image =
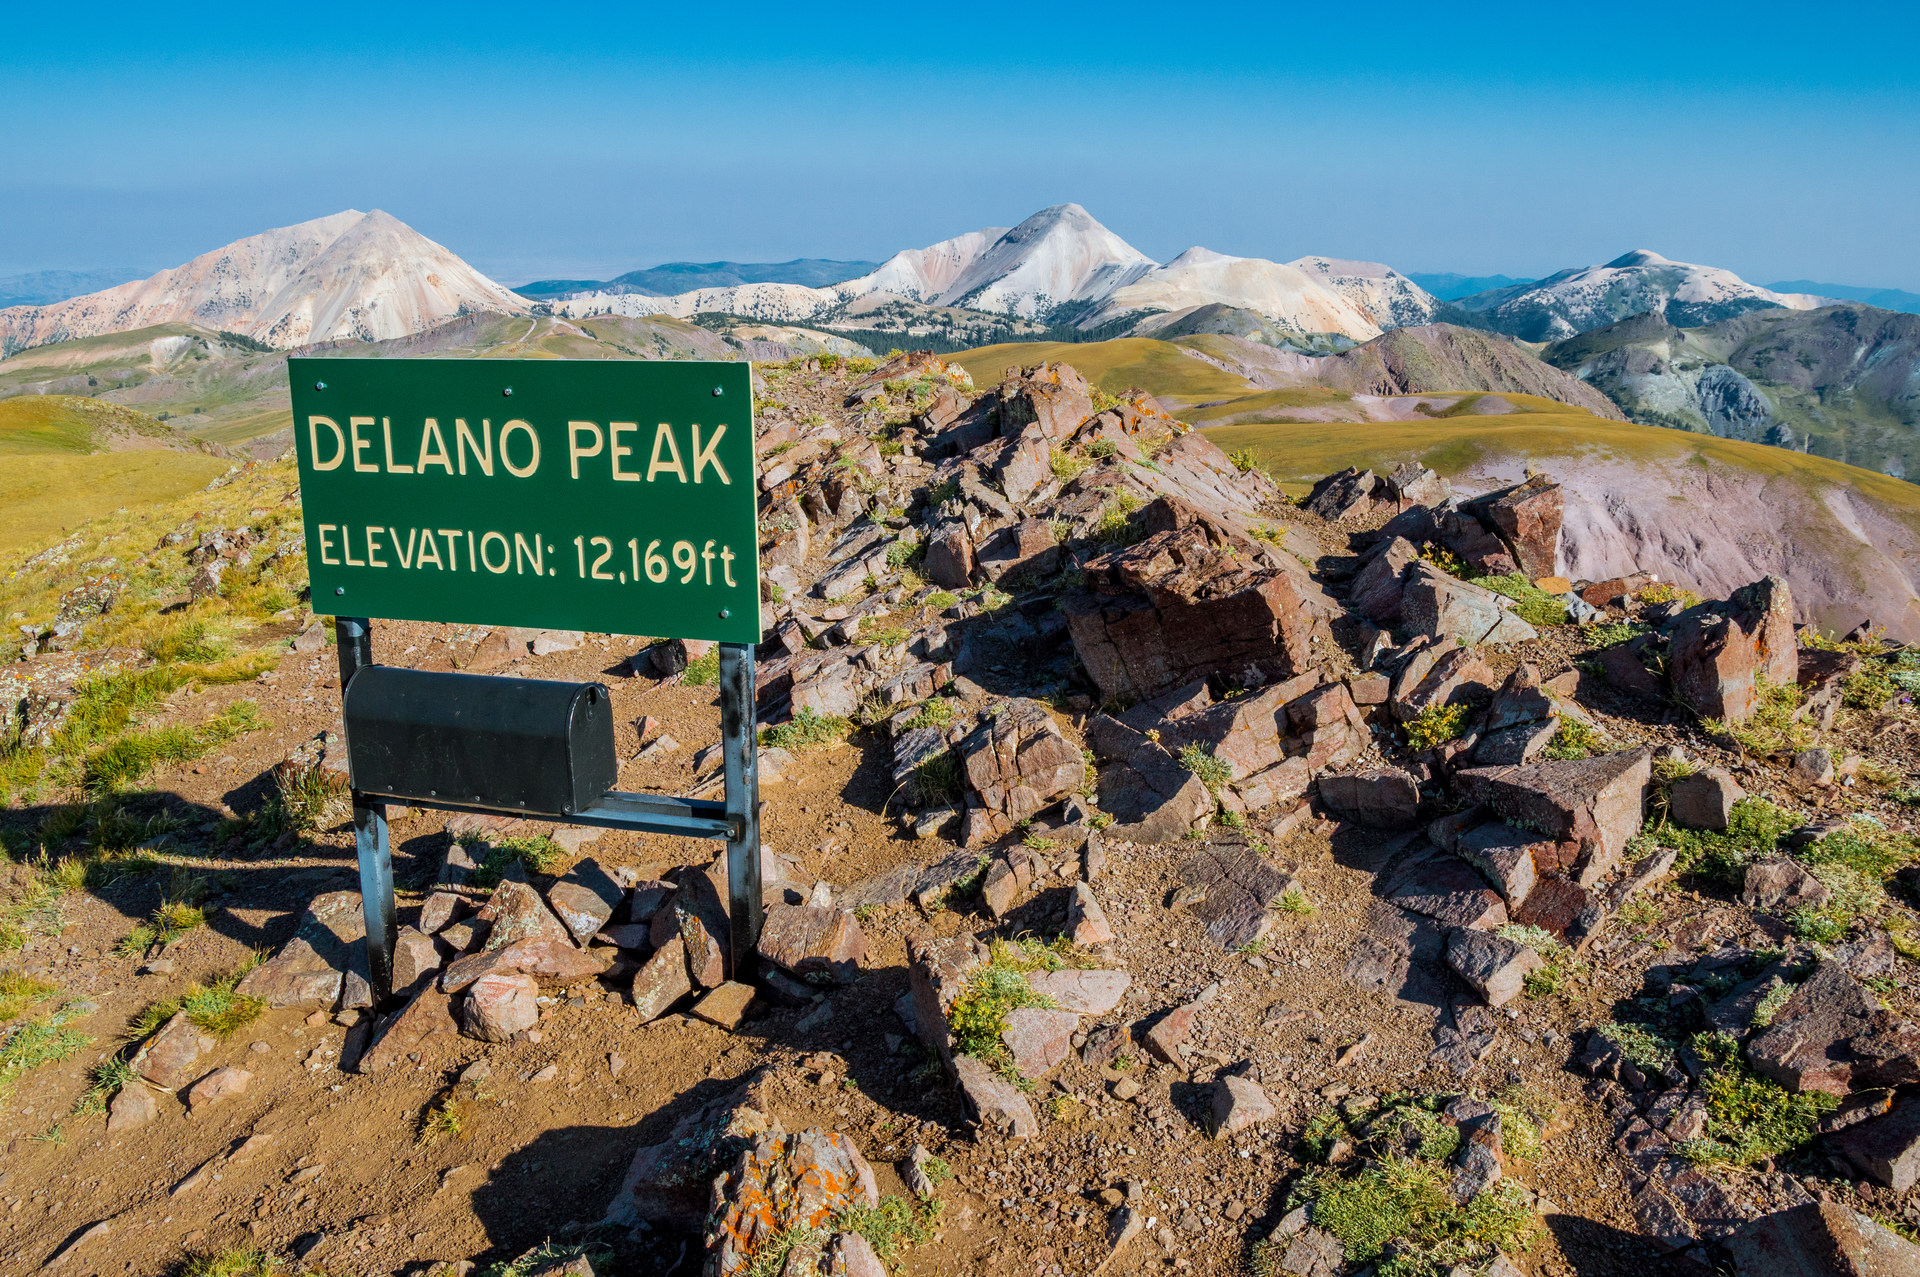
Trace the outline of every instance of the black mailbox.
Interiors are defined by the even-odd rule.
[[[400,799],[534,813],[573,815],[595,804],[614,784],[617,773],[610,694],[604,685],[431,672],[371,665],[355,673],[344,692],[343,704],[353,789]]]

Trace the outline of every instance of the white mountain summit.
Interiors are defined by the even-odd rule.
[[[348,211],[244,238],[146,279],[49,305],[0,308],[0,356],[46,343],[179,322],[237,333],[282,349],[336,339],[378,340],[409,335],[473,310],[525,314],[529,304],[482,274],[448,250],[384,212]]]
[[[1782,294],[1750,284],[1729,270],[1675,261],[1648,250],[1633,250],[1604,264],[1564,270],[1547,278],[1460,298],[1454,305],[1486,316],[1486,324],[1498,331],[1530,341],[1557,341],[1643,313],[1661,313],[1676,326],[1687,327],[1714,323],[1751,310],[1778,307],[1805,310],[1831,304],[1831,300],[1804,294]]]
[[[668,314],[683,318],[716,311],[787,323],[824,319],[853,299],[878,295],[1044,322],[1070,315],[1085,330],[1132,315],[1184,311],[1212,303],[1252,310],[1300,334],[1334,332],[1364,342],[1390,327],[1430,321],[1437,302],[1405,277],[1380,264],[1311,257],[1285,264],[1193,248],[1161,267],[1073,203],[1043,209],[1011,229],[986,228],[921,248],[899,252],[867,275],[817,290],[793,285],[749,285],[663,297],[588,293],[559,304],[566,316]]]

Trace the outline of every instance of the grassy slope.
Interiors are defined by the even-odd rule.
[[[1173,343],[1145,338],[1123,338],[1093,343],[1005,343],[959,352],[945,358],[966,368],[981,389],[998,385],[1006,367],[1053,361],[1070,363],[1100,389],[1115,394],[1140,386],[1173,405],[1244,396],[1256,390],[1249,381],[1184,354]]]
[[[1404,459],[1415,458],[1449,478],[1465,471],[1482,459],[1500,455],[1547,458],[1599,453],[1666,465],[1719,463],[1768,478],[1788,479],[1812,490],[1829,485],[1852,487],[1909,522],[1920,521],[1920,487],[1866,469],[1770,446],[1602,419],[1555,404],[1559,411],[1527,411],[1500,416],[1453,416],[1428,422],[1386,423],[1286,423],[1237,425],[1206,430],[1207,437],[1225,450],[1252,449],[1265,467],[1292,487],[1352,464],[1385,471]],[[1551,401],[1503,395],[1530,409]]]
[[[151,449],[91,456],[51,453],[33,456],[29,461],[0,463],[0,556],[58,540],[65,530],[105,515],[121,506],[142,507],[180,497],[199,488],[227,469],[231,462],[203,454]]]
[[[166,426],[122,406],[90,399],[61,396],[31,396],[0,400],[0,507],[0,554],[58,538],[64,530],[123,506],[174,498],[204,485],[231,463],[199,452],[159,448],[95,454],[96,431],[168,435]]]

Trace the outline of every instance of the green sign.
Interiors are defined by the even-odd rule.
[[[294,358],[288,362],[314,610],[341,615],[551,628],[755,644],[760,636],[751,378],[745,362]]]

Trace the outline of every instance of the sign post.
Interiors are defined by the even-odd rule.
[[[674,361],[457,360],[295,358],[289,364],[313,608],[334,611],[372,983],[382,998],[390,993],[395,921],[385,801],[718,839],[727,844],[733,972],[739,979],[749,968],[761,912],[753,646],[760,640],[757,512],[750,370],[746,364]],[[569,768],[587,735],[610,735],[609,719],[579,720],[511,746],[433,708],[465,676],[424,674],[383,684],[382,741],[348,685],[374,663],[368,622],[372,617],[703,639],[719,643],[725,802],[593,789],[587,800],[531,806],[519,787],[496,781],[521,761],[507,753],[541,750],[546,773]],[[417,745],[405,783],[379,787],[371,750],[399,735]],[[458,688],[460,705],[506,704],[519,679]]]

